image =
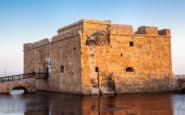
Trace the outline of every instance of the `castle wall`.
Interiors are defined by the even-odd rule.
[[[30,43],[24,44],[24,73],[30,73],[34,72],[38,73],[42,72],[46,72],[46,66],[47,66],[46,62],[46,58],[48,58],[49,54],[49,41],[48,39],[44,39],[34,43]]]
[[[36,87],[38,90],[53,91],[57,92],[76,93],[80,93],[81,91],[81,73],[80,52],[80,39],[79,32],[81,29],[82,25],[81,25],[77,23],[70,26],[65,27],[59,30],[57,35],[53,37],[51,42],[48,41],[47,43],[43,40],[38,42],[27,44],[25,44],[24,51],[24,69],[25,73],[30,73],[34,71],[35,73],[49,72],[49,76],[48,80],[44,80],[40,79],[36,80]],[[50,63],[51,71],[47,70],[48,64],[48,59],[52,60],[51,61]]]
[[[74,36],[68,39],[64,39],[55,43],[52,44],[50,49],[52,62],[51,65],[53,65],[52,68],[53,69],[51,75],[53,77],[59,78],[58,80],[59,88],[61,92],[72,93],[80,93],[81,91],[81,73],[80,48],[80,39],[79,35],[75,36]],[[60,37],[59,35],[58,37]]]
[[[49,72],[49,76],[48,80],[36,80],[36,88],[40,90],[62,92],[69,93],[92,94],[98,94],[102,93],[104,94],[146,92],[157,92],[172,91],[176,87],[175,78],[172,71],[171,54],[171,40],[170,30],[166,29],[162,30],[158,30],[157,27],[141,26],[134,34],[132,26],[128,25],[123,25],[113,24],[109,21],[82,20],[78,22],[62,28],[58,30],[58,34],[49,41],[46,39],[33,43],[24,44],[24,73],[39,72]],[[48,60],[50,60],[50,66],[51,70],[47,70],[48,64]]]
[[[95,73],[96,62],[93,55],[97,53],[96,52],[95,47],[90,47],[86,45],[87,38],[89,38],[94,32],[103,30],[106,31],[108,30],[107,25],[108,24],[110,24],[110,21],[105,22],[103,21],[94,21],[86,20],[88,21],[84,21],[83,26],[83,33],[81,37],[81,59],[82,77],[82,92],[85,94],[99,94],[97,86],[95,87],[97,88],[92,88],[94,87],[93,84],[95,84],[90,82],[95,82],[96,85],[98,84],[97,77],[98,73],[96,71]],[[102,54],[100,56],[104,55],[102,51]],[[103,46],[102,48],[104,48]],[[105,62],[104,60],[103,62]]]
[[[136,33],[133,33],[132,27],[127,25],[103,24],[98,24],[95,22],[94,24],[90,23],[85,23],[84,25],[83,38],[81,42],[82,59],[83,93],[88,94],[97,94],[101,93],[105,94],[116,93],[123,93],[146,92],[158,92],[169,91],[174,90],[176,86],[174,77],[172,72],[171,55],[170,33],[169,30],[162,30],[158,31],[156,27],[140,27]],[[109,38],[109,44],[102,44],[102,39],[100,45],[95,39],[95,44],[91,44],[87,45],[86,43],[89,38],[91,39],[97,31],[101,32],[106,31]],[[131,66],[134,72],[127,72],[126,69]],[[93,38],[97,39],[97,35]],[[99,38],[101,39],[101,34]]]
[[[109,72],[113,72],[113,77],[115,81],[116,88],[116,92],[118,93],[122,93],[126,92],[130,93],[137,92],[158,92],[174,90],[174,85],[175,79],[172,72],[171,65],[170,41],[170,37],[164,36],[149,36],[145,35],[123,36],[113,35],[111,36],[112,42],[111,40],[112,51],[116,53],[109,59],[114,58],[114,62],[113,62],[109,64],[111,68],[109,68]],[[134,70],[134,72],[126,72],[126,67],[132,67]],[[134,46],[129,46],[129,42],[132,42],[130,41],[134,42]],[[116,66],[116,63],[120,63],[118,64]],[[120,50],[117,49],[122,49]]]

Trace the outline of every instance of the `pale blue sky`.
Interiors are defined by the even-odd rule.
[[[50,38],[56,34],[57,29],[61,27],[82,19],[111,20],[112,23],[127,24],[132,25],[135,29],[139,26],[143,25],[156,26],[160,29],[165,28],[170,28],[172,32],[172,53],[173,69],[175,74],[185,74],[185,32],[185,0],[0,0],[0,66],[0,74],[4,74],[5,70],[7,74],[22,73],[23,69],[23,43],[36,41],[46,37]]]

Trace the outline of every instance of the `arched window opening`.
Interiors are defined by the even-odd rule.
[[[126,70],[126,72],[134,72],[134,69],[131,67],[127,67]]]

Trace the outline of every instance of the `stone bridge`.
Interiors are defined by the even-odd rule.
[[[24,74],[9,76],[4,77],[0,77],[0,93],[8,93],[13,89],[22,89],[26,92],[35,92],[36,90],[36,79],[43,79],[47,78],[47,74],[45,73],[30,73],[28,74]]]

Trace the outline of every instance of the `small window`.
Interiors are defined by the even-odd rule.
[[[134,72],[134,69],[131,67],[127,67],[126,70],[126,72]]]
[[[95,55],[93,54],[89,55],[92,57]]]
[[[61,66],[60,69],[61,73],[65,72],[64,71],[64,66]]]
[[[75,46],[73,49],[76,50]]]
[[[120,56],[123,57],[123,54],[121,52]]]
[[[129,46],[134,46],[134,42],[132,40],[130,43],[129,41]]]
[[[97,67],[95,67],[95,72],[99,72],[99,68]]]

